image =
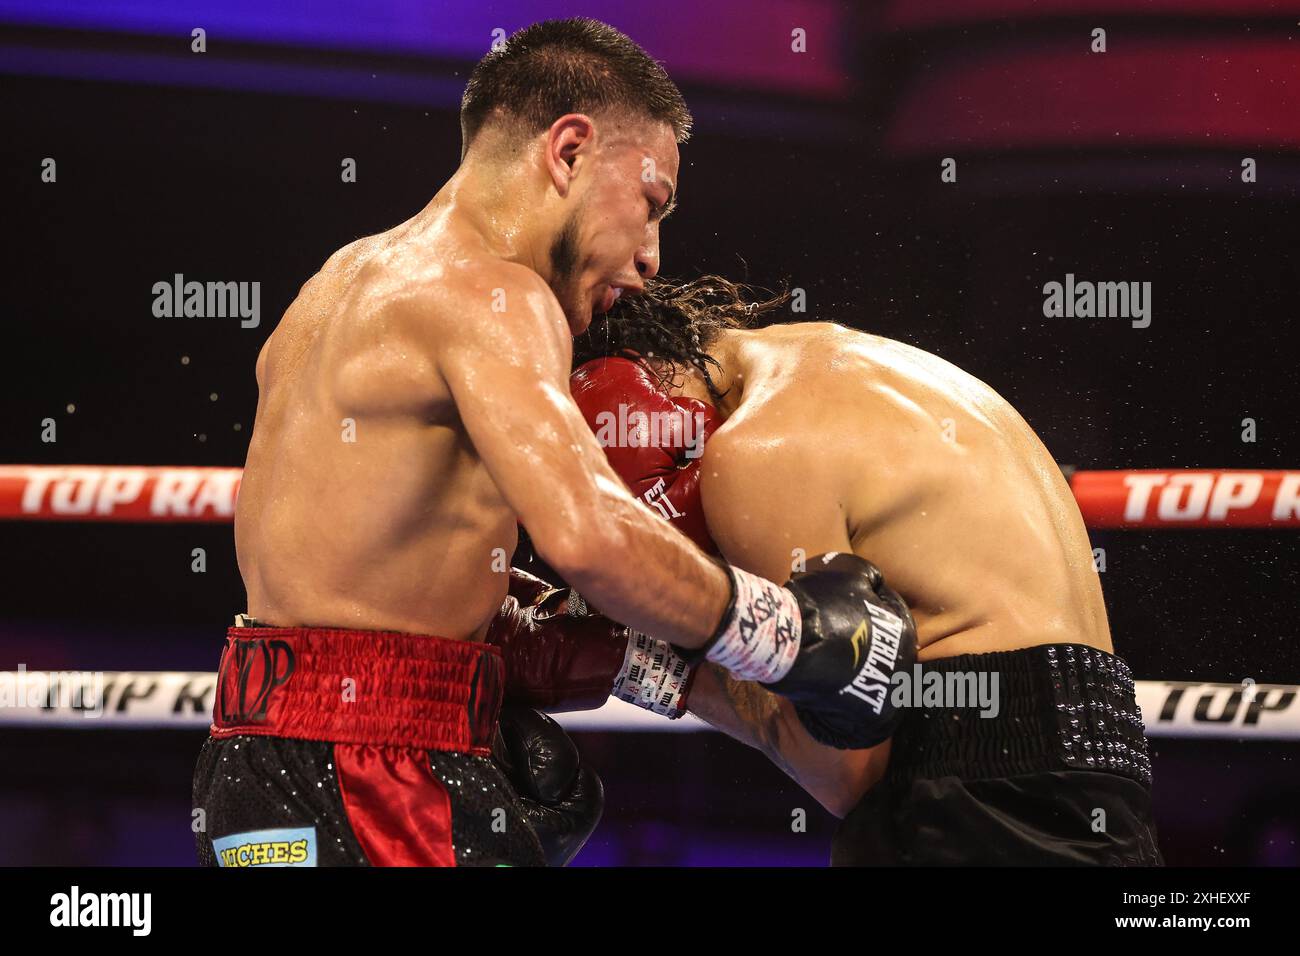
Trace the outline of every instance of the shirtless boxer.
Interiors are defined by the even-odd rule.
[[[776,581],[819,552],[851,552],[873,561],[912,609],[926,674],[998,676],[996,703],[930,698],[923,707],[907,706],[891,741],[866,750],[831,750],[812,739],[789,701],[710,666],[695,669],[690,687],[673,702],[765,753],[843,821],[833,845],[836,864],[1155,864],[1161,862],[1149,811],[1150,762],[1128,667],[1114,655],[1101,589],[1080,512],[1054,460],[1021,417],[988,386],[932,354],[826,322],[747,328],[754,313],[775,311],[781,300],[748,306],[726,280],[708,278],[623,303],[578,340],[573,393],[617,470],[646,503],[732,563]],[[704,457],[693,457],[687,444],[670,440],[609,442],[611,424],[635,415],[702,417]]]
[[[503,682],[527,671],[506,662],[497,646],[514,633],[545,631],[545,609],[507,597],[509,562],[521,520],[544,558],[618,619],[806,699],[803,719],[858,729],[860,701],[833,693],[852,679],[866,605],[878,599],[879,580],[863,563],[834,569],[787,588],[712,559],[639,506],[614,474],[567,391],[573,334],[658,271],[659,222],[671,210],[689,113],[667,74],[628,38],[595,21],[569,19],[530,26],[483,59],[469,78],[461,113],[464,142],[461,166],[424,209],[408,222],[338,250],[300,291],[257,359],[259,402],[236,513],[236,547],[249,601],[223,651],[212,730],[195,772],[196,830],[201,861],[216,865],[541,863],[542,848],[499,765],[487,757],[497,729]]]

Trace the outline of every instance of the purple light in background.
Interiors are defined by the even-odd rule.
[[[431,72],[382,72],[361,68],[327,67],[246,60],[182,60],[179,55],[105,52],[82,50],[47,50],[0,44],[0,62],[6,72],[35,76],[86,77],[107,81],[329,97],[363,101],[457,107],[465,85],[463,80]]]
[[[604,821],[571,864],[580,867],[656,866],[724,867],[728,866],[823,867],[828,865],[830,852],[827,839],[792,834],[754,833],[748,834],[717,830],[706,825],[694,826],[668,821],[646,821],[631,825],[624,821]]]
[[[596,0],[377,0],[314,0],[310,3],[258,0],[120,0],[109,5],[99,0],[0,0],[0,22],[54,28],[178,36],[187,52],[190,31],[199,26],[207,31],[209,55],[218,56],[223,40],[473,61],[487,52],[497,29],[511,32],[534,21],[561,16],[589,16],[604,20],[629,34],[678,77],[722,86],[779,91],[795,95],[839,97],[850,88],[846,14],[841,5],[820,0],[712,0],[707,5],[689,0],[668,0],[651,6]],[[791,31],[797,27],[807,31],[807,53],[791,51]]]

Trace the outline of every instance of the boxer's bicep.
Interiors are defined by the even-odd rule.
[[[836,489],[834,480],[822,463],[781,441],[753,441],[743,434],[719,433],[707,444],[701,480],[701,500],[710,534],[724,557],[733,564],[778,582],[785,582],[802,562],[823,552],[852,550],[841,494]]]
[[[438,369],[479,458],[504,499],[526,527],[540,556],[609,616],[639,630],[688,647],[700,647],[710,638],[727,606],[728,576],[682,534],[636,501],[616,473],[569,392],[571,340],[558,305],[536,274],[543,296],[535,315],[510,314],[518,304],[495,316],[463,310],[456,320],[467,327],[446,329],[437,351]]]
[[[525,288],[504,290],[505,307],[496,312],[489,303],[462,302],[453,328],[444,330],[437,351],[439,369],[471,442],[499,490],[543,551],[561,547],[560,538],[590,524],[588,512],[601,486],[618,487],[608,472],[603,453],[573,401],[568,388],[571,342],[564,316],[548,292]]]

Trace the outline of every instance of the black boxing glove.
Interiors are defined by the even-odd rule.
[[[732,598],[713,637],[702,649],[681,652],[688,661],[702,656],[728,669],[737,679],[757,681],[792,700],[803,725],[818,742],[842,749],[871,747],[890,737],[901,716],[889,702],[892,673],[912,667],[917,646],[915,625],[903,600],[885,585],[878,568],[852,553],[829,553],[812,559],[810,570],[794,575],[785,587],[731,566]]]
[[[575,744],[552,718],[527,708],[506,704],[501,711],[493,755],[514,787],[525,815],[539,838],[549,866],[565,866],[577,854],[596,827],[603,811],[603,785],[594,770],[583,764]]]
[[[818,742],[842,749],[873,747],[891,737],[903,713],[891,703],[891,679],[894,673],[911,669],[917,650],[916,626],[901,596],[885,585],[880,569],[853,553],[831,553],[818,556],[809,562],[810,570],[795,574],[784,587],[795,596],[801,615],[801,644],[791,668],[781,679],[765,686],[792,701],[803,725]]]

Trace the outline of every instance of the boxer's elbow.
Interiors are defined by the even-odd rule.
[[[583,565],[589,560],[587,543],[578,531],[567,529],[558,529],[550,531],[535,531],[530,527],[529,532],[535,549],[540,557],[567,582],[572,582],[575,569],[580,571]]]
[[[827,811],[839,818],[847,816],[862,800],[869,790],[883,778],[888,764],[889,746],[888,742],[869,749],[837,751],[826,776],[819,782],[820,786],[814,795]]]
[[[865,787],[861,788],[844,784],[827,786],[812,794],[830,814],[840,819],[847,816],[858,804],[869,788]]]
[[[801,786],[828,812],[838,818],[844,818],[857,805],[870,787],[870,783],[855,775],[841,760],[840,756],[822,754],[811,760],[802,759],[798,756],[791,757],[771,748],[761,747],[767,756]]]
[[[847,816],[858,804],[869,790],[883,777],[888,765],[890,742],[865,749],[839,749],[815,742],[806,731],[789,701],[783,699],[771,732],[765,736],[763,750],[830,813],[839,818]]]

